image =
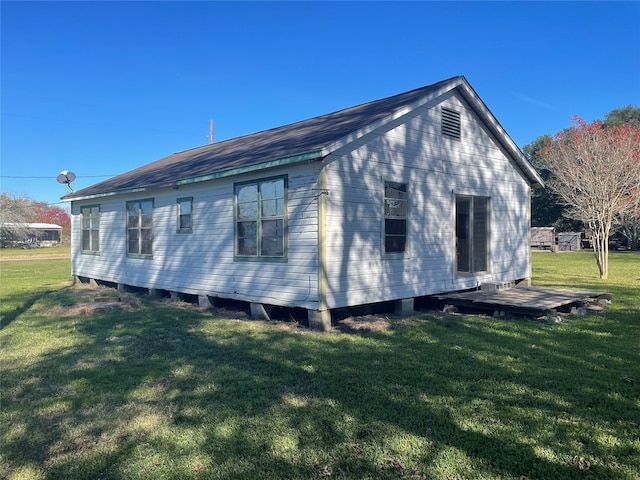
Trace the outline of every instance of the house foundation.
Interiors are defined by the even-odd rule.
[[[264,305],[260,303],[254,303],[250,303],[250,308],[251,318],[256,319],[270,320],[269,307]]]
[[[161,298],[162,296],[162,290],[153,288],[149,288],[148,291],[149,298],[150,297],[156,299]]]
[[[204,308],[212,308],[214,307],[213,303],[208,295],[198,295],[198,306]]]
[[[316,310],[308,310],[308,320],[309,328],[311,329],[323,331],[329,331],[331,328],[331,315],[330,310],[324,310],[320,311]]]
[[[413,315],[415,310],[414,309],[414,298],[408,298],[404,299],[400,299],[395,302],[395,311],[396,315],[405,316]]]

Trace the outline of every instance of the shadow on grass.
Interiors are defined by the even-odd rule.
[[[33,306],[39,298],[40,298],[45,294],[42,294],[29,297],[25,302],[24,295],[16,298],[7,298],[2,300],[8,304],[18,303],[16,306],[5,314],[2,314],[2,317],[0,321],[0,330],[4,329]]]
[[[296,331],[262,323],[220,320],[203,311],[167,305],[149,304],[140,309],[78,319],[38,318],[39,326],[55,335],[78,337],[78,346],[51,350],[23,368],[8,368],[3,374],[3,465],[10,471],[33,465],[47,478],[315,478],[333,475],[350,478],[631,478],[612,461],[631,462],[634,456],[629,438],[617,438],[622,429],[639,421],[634,401],[638,395],[637,383],[620,382],[619,372],[637,358],[623,338],[609,338],[614,348],[602,344],[603,326],[579,330],[531,322],[430,316],[397,324],[393,331],[360,335],[330,335]],[[594,436],[602,430],[614,439],[608,448]]]

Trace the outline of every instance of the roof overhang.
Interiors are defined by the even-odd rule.
[[[62,197],[62,201],[79,201],[133,193],[144,192],[161,188],[175,188],[180,186],[209,181],[267,169],[270,168],[284,166],[302,162],[318,160],[322,158],[322,150],[315,150],[294,155],[270,160],[245,166],[221,170],[209,174],[181,179],[169,184],[164,184],[160,185],[156,184],[136,188],[119,190],[90,195],[68,198]]]
[[[322,158],[322,150],[316,150],[285,157],[266,161],[247,166],[232,168],[215,172],[210,174],[183,179],[176,182],[177,186],[190,184],[228,177],[260,170],[288,165],[301,162],[316,160]]]

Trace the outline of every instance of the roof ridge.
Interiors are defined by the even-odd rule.
[[[425,97],[469,84],[463,76],[455,76],[444,80],[410,90],[275,127],[176,152],[98,183],[63,196],[63,200],[83,199],[101,196],[144,191],[153,188],[166,188],[188,179],[210,179],[227,172],[226,176],[249,172],[266,166],[309,159],[311,152],[321,159],[326,148],[347,140],[368,126],[377,125],[409,108],[415,108]]]
[[[464,79],[463,75],[459,75],[431,84],[426,85],[385,97],[381,97],[377,99],[350,106],[326,113],[270,128],[249,133],[225,139],[221,141],[190,148],[183,150],[176,151],[173,155],[186,153],[192,151],[200,149],[204,149],[225,143],[234,140],[239,140],[248,137],[282,129],[294,127],[295,125],[329,116],[338,114],[349,110],[353,110],[383,101],[388,101],[394,98],[402,96],[408,96],[420,90],[432,89],[437,86],[445,84],[458,79]]]

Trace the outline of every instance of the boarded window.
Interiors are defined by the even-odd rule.
[[[404,252],[406,248],[407,236],[407,184],[390,182],[385,182],[384,227],[384,243],[385,253],[393,253]]]
[[[460,140],[461,136],[461,122],[460,113],[456,111],[443,107],[441,111],[441,131],[443,135],[455,139]]]

